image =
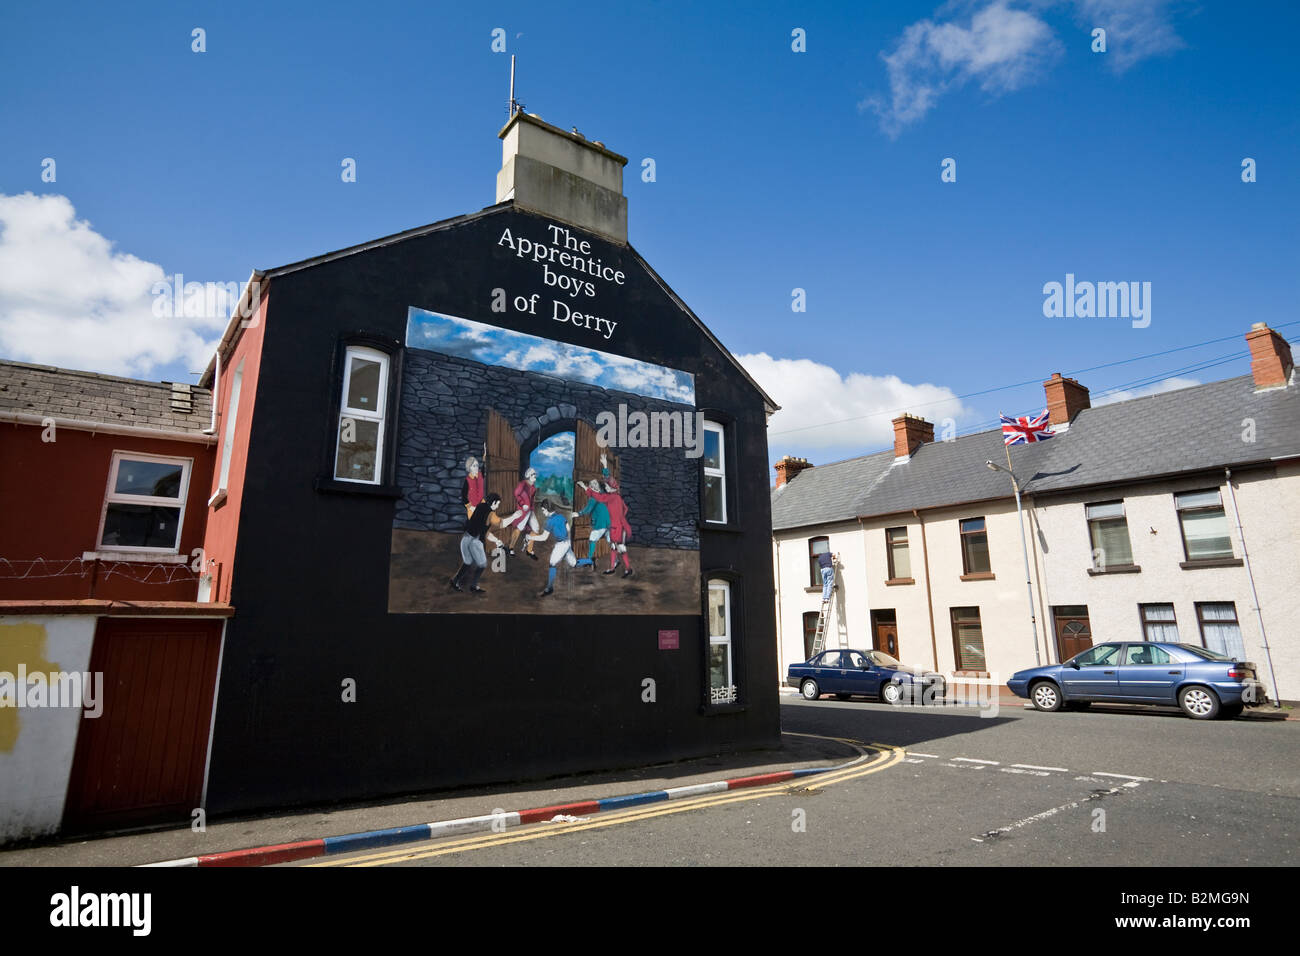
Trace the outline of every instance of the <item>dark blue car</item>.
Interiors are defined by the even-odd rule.
[[[909,702],[942,701],[946,691],[944,678],[940,674],[905,665],[884,652],[847,649],[826,650],[803,663],[789,665],[786,686],[798,687],[806,700],[815,700],[824,693],[831,693],[841,700],[853,696],[863,696],[893,704]]]
[[[1108,702],[1179,706],[1189,716],[1196,719],[1239,716],[1244,707],[1264,704],[1266,697],[1264,685],[1257,680],[1254,663],[1239,662],[1220,653],[1190,644],[1139,641],[1096,645],[1061,664],[1038,667],[1015,673],[1007,683],[1013,693],[1032,700],[1037,710],[1054,711],[1073,706],[1085,707],[1094,702]]]

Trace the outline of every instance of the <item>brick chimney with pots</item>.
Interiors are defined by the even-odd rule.
[[[791,480],[802,471],[814,467],[807,459],[794,457],[786,455],[774,466],[777,475],[776,487],[780,488]]]
[[[934,442],[934,428],[933,424],[921,418],[906,414],[893,420],[895,443],[895,461],[906,460],[924,443]]]
[[[1250,331],[1245,336],[1251,352],[1251,372],[1257,389],[1280,387],[1288,384],[1294,366],[1290,346],[1280,335],[1263,323],[1253,323]]]
[[[1048,411],[1051,425],[1060,428],[1067,428],[1080,411],[1090,408],[1090,391],[1073,379],[1062,377],[1061,373],[1055,372],[1051,379],[1043,383]]]

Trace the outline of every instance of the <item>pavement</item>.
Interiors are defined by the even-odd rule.
[[[455,821],[546,807],[562,814],[565,807],[662,790],[701,786],[739,778],[832,767],[859,756],[858,749],[826,738],[783,734],[780,748],[712,756],[614,772],[576,775],[535,782],[456,790],[333,807],[210,820],[205,830],[197,833],[188,825],[90,838],[47,841],[0,852],[0,866],[138,866],[264,847],[276,847],[377,831],[416,827],[438,821]],[[279,862],[282,858],[239,854],[245,858],[234,865]]]

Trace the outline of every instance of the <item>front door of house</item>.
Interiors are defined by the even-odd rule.
[[[898,632],[896,618],[896,612],[892,610],[880,610],[872,612],[873,630],[873,648],[889,655],[897,660],[901,660],[898,643]]]
[[[1092,646],[1090,623],[1086,605],[1077,607],[1059,607],[1054,610],[1055,628],[1059,655],[1058,660],[1064,662]]]

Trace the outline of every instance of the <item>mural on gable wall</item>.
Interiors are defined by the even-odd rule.
[[[397,482],[403,493],[394,514],[388,611],[395,613],[699,614],[699,455],[702,447],[693,376],[686,372],[413,307],[409,310],[398,428]]]

